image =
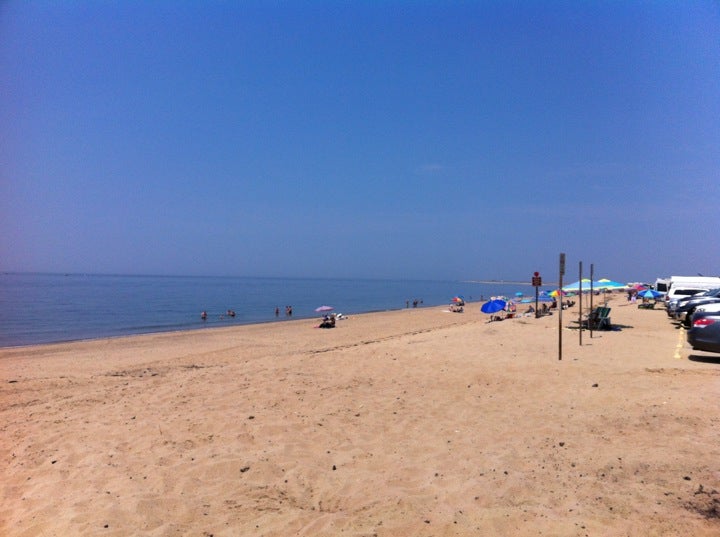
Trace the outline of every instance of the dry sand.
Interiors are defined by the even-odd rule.
[[[720,355],[692,352],[664,312],[639,310],[618,297],[609,304],[620,331],[585,333],[580,347],[577,330],[563,329],[563,361],[558,361],[558,316],[488,322],[475,303],[461,315],[432,308],[353,316],[332,330],[317,329],[310,320],[0,350],[1,476],[0,535],[7,536],[253,535],[276,536],[403,536],[488,535],[603,536],[720,536]],[[564,313],[564,326],[577,316]]]

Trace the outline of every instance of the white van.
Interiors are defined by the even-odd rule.
[[[693,290],[699,291],[720,288],[720,277],[686,276],[672,276],[667,285],[667,289],[666,300],[670,300],[677,296],[690,296],[696,294]]]
[[[667,294],[668,289],[671,279],[669,278],[657,278],[655,284],[655,290],[663,294],[663,295]]]

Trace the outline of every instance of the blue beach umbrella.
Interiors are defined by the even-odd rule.
[[[481,312],[488,314],[496,313],[505,309],[507,303],[503,300],[495,299],[497,300],[491,300],[485,303],[481,307]]]
[[[638,296],[642,298],[655,299],[663,295],[655,290],[649,289],[645,291],[641,291]]]
[[[563,285],[562,290],[565,291],[578,291],[580,288],[580,281],[578,281],[564,286]],[[587,279],[582,279],[582,291],[589,291],[590,289],[591,280]]]
[[[538,298],[538,302],[552,302],[556,299],[550,296],[546,295],[539,295]],[[535,298],[529,297],[522,300],[521,299],[521,303],[525,304],[529,303],[533,303],[535,302]]]
[[[627,285],[614,281],[607,279],[601,279],[596,282],[594,282],[594,286],[600,289],[613,290],[619,289],[623,289],[627,287]]]

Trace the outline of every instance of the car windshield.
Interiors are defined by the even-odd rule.
[[[720,288],[716,288],[718,289],[714,289],[698,293],[692,296],[682,298],[681,300],[689,300],[694,299],[711,297],[715,298],[716,297],[720,297]]]

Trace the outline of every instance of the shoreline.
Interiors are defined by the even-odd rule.
[[[197,323],[201,326],[184,328],[122,334],[113,336],[103,336],[52,341],[47,342],[0,346],[0,352],[4,350],[24,349],[31,347],[41,347],[45,346],[109,340],[166,334],[181,334],[185,332],[191,332],[222,329],[228,329],[259,325],[263,326],[296,321],[306,321],[321,317],[319,314],[312,316],[293,315],[292,318],[284,317],[261,321],[256,320],[245,322],[239,321],[235,321],[231,324],[220,325],[212,324],[203,325],[201,320]],[[441,305],[423,305],[416,308],[411,308],[379,309],[347,314],[352,316],[383,313],[412,309],[433,308],[444,307]],[[471,304],[469,301],[465,304]],[[478,307],[481,303],[477,303]]]
[[[579,347],[577,330],[570,329],[576,308],[563,314],[563,361],[557,361],[558,315],[489,322],[474,302],[461,315],[439,305],[354,315],[325,331],[312,319],[0,349],[0,459],[2,466],[0,532],[10,537],[38,534],[99,535],[338,535],[561,535],[718,535],[717,507],[720,503],[717,434],[720,410],[707,402],[716,399],[720,359],[687,349],[662,310],[638,310],[617,297],[609,302],[617,331],[585,333]]]
[[[340,311],[350,314],[401,309],[414,297],[423,298],[425,305],[447,304],[456,293],[474,294],[466,292],[477,286],[454,282],[432,281],[408,283],[400,280],[280,279],[254,278],[199,278],[107,275],[73,276],[65,277],[54,274],[18,274],[7,276],[0,291],[2,307],[0,315],[6,330],[0,337],[0,347],[11,347],[118,336],[201,328],[207,326],[231,326],[284,320],[287,315],[275,316],[274,310],[284,304],[293,304],[294,318],[313,318],[317,306],[330,302]],[[208,312],[206,323],[201,323],[200,317],[203,310]],[[232,318],[224,315],[229,309],[237,313]],[[42,293],[48,287],[52,292]]]

